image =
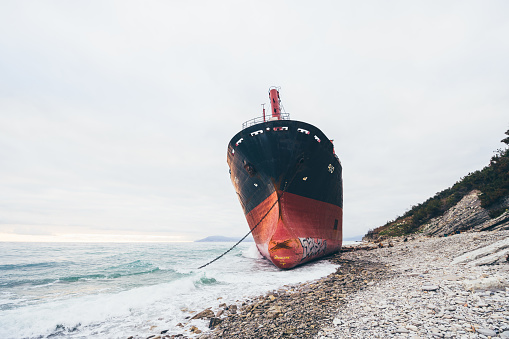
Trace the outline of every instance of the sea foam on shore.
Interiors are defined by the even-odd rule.
[[[286,284],[295,284],[319,278],[334,272],[337,266],[327,261],[318,262],[290,271],[281,271],[259,256],[253,243],[241,244],[226,256],[201,270],[196,269],[232,247],[232,243],[181,243],[135,244],[107,243],[95,244],[1,243],[0,251],[0,338],[81,338],[85,337],[104,338],[126,338],[132,335],[144,337],[166,330],[168,334],[189,333],[187,328],[177,327],[177,323],[187,323],[206,329],[208,324],[202,321],[188,319],[208,305],[215,305],[218,300],[229,305],[255,295],[263,294]]]
[[[509,231],[493,232],[466,233],[442,238],[430,238],[419,236],[414,239],[392,239],[383,243],[381,248],[375,244],[339,254],[328,260],[341,265],[335,273],[315,281],[282,288],[245,302],[233,315],[226,310],[219,310],[221,321],[214,330],[199,334],[198,338],[283,338],[425,338],[509,338],[509,264],[505,258],[505,239],[509,239]]]

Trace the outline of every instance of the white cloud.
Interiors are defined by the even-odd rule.
[[[344,167],[345,236],[359,235],[388,221],[469,173],[486,165],[507,127],[508,89],[509,25],[505,19],[508,5],[504,2],[369,2],[365,3],[323,2],[311,5],[304,2],[189,2],[179,1],[125,2],[106,1],[83,3],[5,3],[0,14],[0,182],[0,232],[45,233],[58,234],[116,232],[199,238],[210,233],[243,235],[248,230],[228,176],[226,145],[244,121],[261,114],[260,103],[267,102],[266,91],[270,85],[281,85],[283,103],[294,119],[307,121],[322,129],[334,142]]]

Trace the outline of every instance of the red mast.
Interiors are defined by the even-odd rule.
[[[278,120],[280,120],[280,99],[278,90],[275,88],[269,90],[269,96],[271,104],[272,112],[272,118],[274,118]]]

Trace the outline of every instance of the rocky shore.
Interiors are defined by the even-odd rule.
[[[509,231],[494,232],[465,233],[448,237],[436,238],[420,238],[371,251],[349,253],[343,257],[350,258],[356,255],[364,260],[389,265],[394,277],[350,296],[345,300],[346,304],[338,313],[330,325],[322,328],[318,338],[365,338],[369,337],[384,338],[400,337],[425,338],[509,338],[509,263],[506,258],[509,253]]]
[[[509,338],[509,231],[463,233],[447,237],[433,238],[422,236],[395,239],[378,244],[365,244],[356,248],[349,248],[328,259],[340,265],[335,273],[316,281],[294,286],[286,286],[276,291],[231,305],[219,304],[197,313],[193,318],[203,320],[203,328],[180,323],[185,334],[170,335],[171,331],[152,335],[150,339],[198,337],[202,339],[223,338],[359,338]]]

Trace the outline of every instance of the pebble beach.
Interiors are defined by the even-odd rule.
[[[400,242],[391,247],[380,248],[372,251],[351,252],[342,256],[353,260],[357,257],[367,261],[380,263],[388,267],[394,274],[390,279],[386,279],[347,297],[345,307],[339,310],[331,324],[323,327],[317,338],[509,338],[509,263],[507,259],[509,244],[509,231],[495,232],[467,233],[441,238],[418,238],[412,241]]]
[[[380,243],[364,243],[356,247],[348,247],[328,260],[340,265],[336,272],[318,280],[297,285],[283,287],[277,290],[230,305],[222,304],[212,305],[192,317],[201,320],[204,327],[176,324],[185,329],[185,334],[171,335],[159,332],[148,338],[199,338],[203,339],[220,338],[328,338],[509,338],[509,231],[463,233],[441,238],[420,236],[390,239]]]

